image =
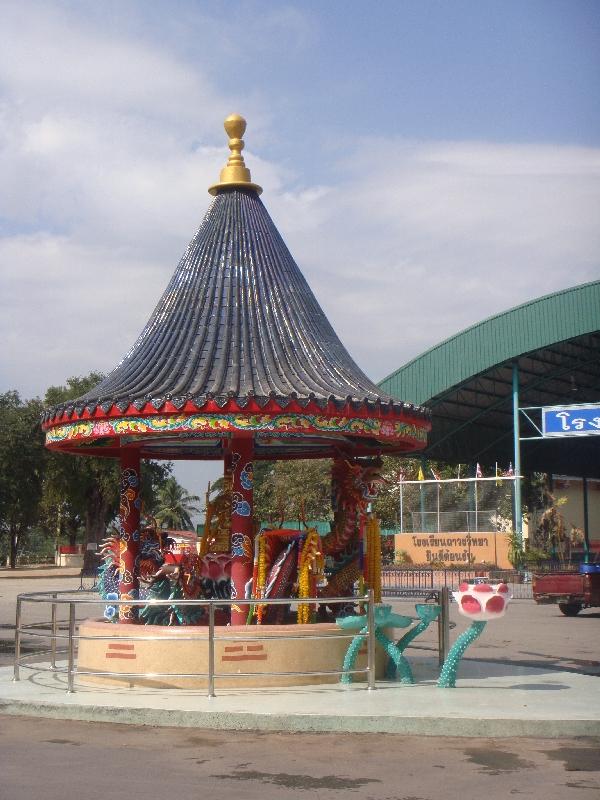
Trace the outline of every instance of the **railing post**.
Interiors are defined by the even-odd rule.
[[[439,597],[441,608],[441,612],[438,618],[438,638],[439,666],[443,665],[449,652],[449,590],[446,585],[439,590]]]
[[[56,670],[56,647],[57,625],[57,610],[56,603],[52,602],[51,621],[51,666],[52,670]],[[57,597],[57,593],[51,594],[54,602]]]
[[[368,626],[367,649],[368,685],[368,690],[376,689],[375,684],[375,620],[374,597],[373,589],[369,589],[368,594]]]
[[[20,672],[19,672],[21,652],[21,619],[22,611],[21,607],[22,601],[20,596],[17,596],[15,630],[15,646],[14,669],[13,681],[20,681]]]
[[[68,684],[67,693],[74,693],[74,646],[75,624],[75,604],[71,602],[69,605],[69,620],[68,643],[68,663],[67,668]]]
[[[215,697],[214,684],[214,630],[215,626],[214,609],[214,604],[210,600],[209,611],[208,642],[208,698]]]

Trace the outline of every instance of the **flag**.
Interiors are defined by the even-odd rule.
[[[440,481],[441,480],[440,475],[435,472],[433,468],[430,468],[431,473],[436,481]]]
[[[512,462],[510,462],[508,471],[505,473],[505,477],[514,477],[514,473],[513,469]]]
[[[425,479],[425,477],[423,471],[422,466],[419,466],[419,468],[417,476],[417,480],[420,481],[424,481]]]
[[[479,463],[476,464],[476,468],[475,477],[478,478],[482,478],[483,476],[481,468]]]

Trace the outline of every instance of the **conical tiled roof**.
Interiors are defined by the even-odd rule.
[[[256,192],[234,189],[218,194],[142,333],[127,355],[108,377],[78,402],[164,401],[168,398],[190,398],[201,406],[207,397],[262,397],[373,400],[381,399],[381,392],[356,365],[333,330]]]
[[[428,411],[381,395],[381,390],[361,371],[337,337],[259,197],[260,187],[253,184],[241,157],[242,142],[239,133],[230,133],[231,160],[221,174],[222,183],[210,188],[216,196],[146,326],[128,354],[102,382],[77,400],[49,409],[44,418],[45,428],[74,419],[90,419],[162,412],[169,414],[220,411],[248,413],[263,409],[272,415],[290,408],[300,411],[309,408],[337,415],[344,409],[363,416],[409,418],[420,427],[428,427]],[[232,125],[243,133],[238,117],[232,117]]]

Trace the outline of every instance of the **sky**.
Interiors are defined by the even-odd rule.
[[[37,396],[71,376],[113,369],[138,336],[210,204],[207,187],[216,181],[228,154],[222,120],[234,111],[248,119],[245,155],[253,180],[264,187],[262,199],[340,338],[365,372],[376,382],[430,347],[474,323],[536,297],[600,277],[600,2],[596,0],[367,0],[211,2],[180,0],[0,1],[0,392],[16,388],[24,399]],[[200,494],[218,466],[188,464],[177,472],[188,489]]]

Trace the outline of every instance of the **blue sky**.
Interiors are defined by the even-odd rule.
[[[368,375],[376,381],[432,345],[483,318],[543,294],[600,277],[600,3],[581,0],[434,2],[183,2],[44,2],[0,0],[0,391],[13,388],[30,398],[71,375],[110,369],[123,356],[143,326],[211,201],[206,190],[227,158],[222,119],[234,110],[248,117],[246,160],[255,180],[264,186],[263,200],[340,337]]]

